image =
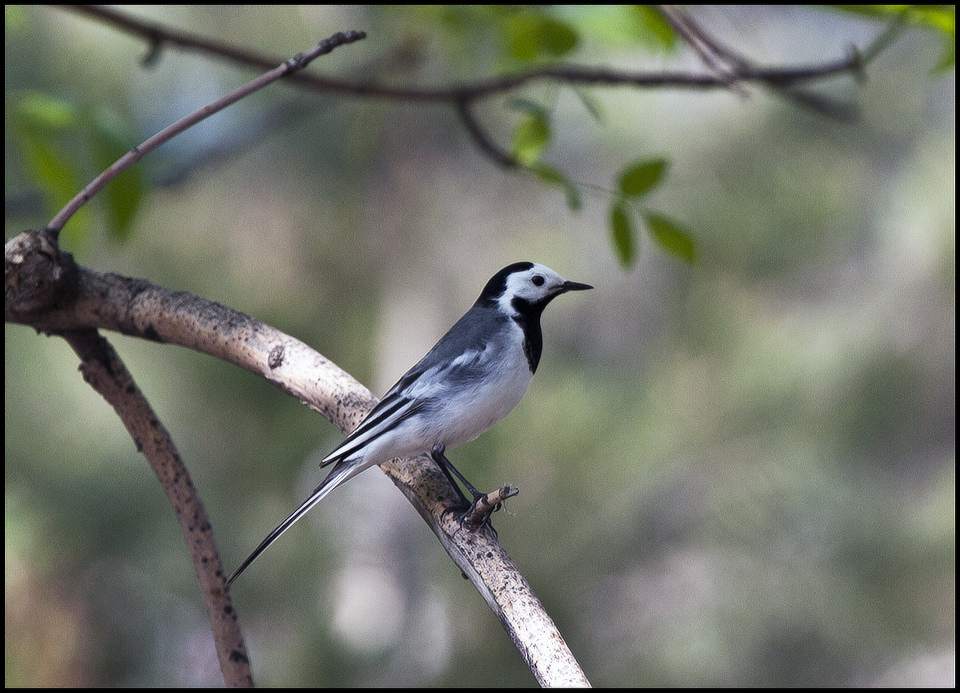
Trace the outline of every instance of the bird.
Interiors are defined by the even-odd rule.
[[[396,382],[349,436],[320,462],[320,468],[334,465],[326,478],[293,513],[265,537],[258,547],[244,560],[227,581],[228,587],[255,559],[332,490],[368,468],[396,458],[429,453],[465,502],[467,501],[449,473],[456,475],[476,499],[483,497],[446,458],[445,451],[477,438],[509,414],[525,395],[539,364],[543,345],[540,318],[546,306],[556,297],[567,292],[593,289],[587,284],[569,281],[541,263],[517,262],[504,267],[489,279],[475,303],[426,354]]]

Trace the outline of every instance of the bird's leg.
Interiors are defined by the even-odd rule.
[[[431,456],[456,490],[465,503],[469,501],[463,494],[460,488],[451,475],[451,473],[456,476],[473,496],[474,502],[485,495],[474,487],[452,464],[445,456],[444,452],[445,450],[444,446],[438,443],[434,447],[431,452]]]
[[[431,452],[431,456],[457,491],[465,505],[469,502],[451,476],[451,471],[463,483],[473,496],[473,502],[469,504],[460,517],[461,526],[468,525],[471,529],[476,529],[485,525],[496,535],[497,534],[490,521],[490,514],[501,507],[501,500],[496,500],[492,504],[490,498],[491,494],[485,494],[476,489],[451,463],[444,453],[445,447],[437,443]],[[506,487],[493,493],[498,499],[505,493],[504,498],[517,494],[517,489]],[[482,518],[478,521],[475,516]]]

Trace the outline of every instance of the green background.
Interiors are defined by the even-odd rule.
[[[302,339],[380,394],[468,308],[489,276],[509,262],[530,258],[597,289],[556,300],[543,317],[545,353],[527,398],[504,422],[450,457],[481,488],[513,484],[522,491],[494,521],[501,540],[544,603],[594,686],[954,685],[955,628],[955,73],[931,74],[943,42],[930,32],[909,31],[869,68],[863,84],[841,77],[815,86],[817,92],[860,109],[853,122],[825,118],[765,92],[584,89],[599,122],[573,91],[536,85],[514,95],[552,104],[553,139],[543,158],[582,185],[583,210],[571,212],[558,189],[497,167],[470,143],[451,108],[308,93],[288,84],[276,84],[165,146],[140,164],[146,185],[126,242],[110,240],[103,203],[92,202],[84,234],[66,229],[64,243],[86,267],[138,277],[224,303]],[[221,679],[185,543],[158,484],[110,408],[81,380],[74,353],[61,341],[9,324],[5,330],[5,682],[15,686],[217,686]],[[247,571],[232,590],[258,684],[307,686],[527,686],[536,683],[500,625],[404,499],[378,471],[372,469],[333,494]],[[342,437],[332,425],[249,372],[186,350],[108,334],[178,445],[211,518],[228,571],[323,478],[316,464]],[[50,219],[9,126],[17,95],[33,89],[87,109],[111,111],[139,140],[255,76],[254,72],[171,48],[144,69],[144,43],[78,16],[48,8],[26,8],[7,23],[5,58],[6,237]],[[506,70],[503,39],[469,13],[350,7],[131,8],[127,11],[272,55],[289,56],[340,29],[365,29],[370,37],[320,59],[311,69],[336,77],[433,86]],[[880,24],[809,8],[704,8],[694,13],[704,27],[761,64],[803,64],[837,58],[881,32]],[[682,223],[697,241],[699,264],[687,266],[640,234],[636,265],[622,269],[608,238],[609,188],[632,160],[662,156],[671,170],[648,204]],[[640,47],[614,17],[568,8],[566,19],[587,28],[566,61],[641,70],[703,69],[693,54]],[[477,109],[491,136],[508,148],[515,119],[504,97]],[[80,131],[50,139],[80,162],[90,146]]]

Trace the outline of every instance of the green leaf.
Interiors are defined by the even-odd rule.
[[[644,217],[649,232],[653,240],[665,251],[684,261],[692,264],[697,261],[696,243],[690,234],[674,221],[662,215],[651,212],[645,212]]]
[[[562,188],[565,194],[568,208],[574,212],[579,212],[582,206],[582,201],[578,188],[558,170],[546,164],[538,163],[528,168],[542,180],[547,183]]]
[[[854,14],[884,20],[902,18],[913,24],[930,28],[951,36],[955,36],[955,7],[951,5],[831,5],[830,7]]]
[[[545,57],[557,58],[561,57],[574,49],[579,41],[579,36],[576,30],[569,25],[565,23],[549,17],[544,17],[540,30],[540,44],[541,52]]]
[[[114,239],[123,241],[129,238],[136,213],[140,205],[146,186],[141,166],[135,165],[120,174],[105,187],[98,196],[105,209],[108,225],[108,232]],[[99,171],[106,169],[127,153],[137,140],[129,131],[128,127],[116,113],[102,109],[92,120],[92,150],[94,163]]]
[[[932,72],[941,73],[953,68],[955,64],[955,5],[831,5],[832,8],[859,15],[892,22],[889,32],[893,37],[899,36],[899,32],[893,31],[898,23],[906,23],[935,31],[942,35],[946,41],[944,51]],[[887,47],[892,41],[886,41],[879,44],[874,52],[875,55]]]
[[[619,192],[626,197],[638,198],[646,194],[662,180],[670,163],[664,158],[656,158],[658,159],[640,160],[628,167],[619,176]]]
[[[82,178],[77,166],[72,165],[65,151],[56,144],[57,137],[75,126],[79,120],[78,109],[71,103],[37,91],[25,91],[13,96],[12,123],[25,166],[30,178],[42,191],[46,199],[46,212],[52,216],[58,211],[80,191]],[[68,237],[83,238],[87,233],[90,222],[90,215],[87,209],[81,209],[64,229]]]
[[[621,265],[625,268],[632,266],[636,256],[636,237],[625,201],[620,200],[611,207],[610,214],[610,226],[611,238],[616,255]]]
[[[83,181],[91,177],[91,169],[98,173],[107,168],[123,155],[136,141],[120,117],[105,111],[92,114],[90,110],[40,92],[26,91],[17,95],[14,104],[12,121],[30,178],[45,192],[51,216],[80,191]],[[128,235],[145,187],[141,168],[135,167],[126,171],[112,181],[95,197],[94,204],[105,210],[108,233],[115,238],[125,239]],[[76,239],[85,236],[91,223],[89,207],[83,207],[71,220],[64,232]],[[89,147],[78,148],[76,140],[78,134]],[[60,146],[60,139],[71,138],[67,146]],[[82,150],[82,155],[71,153]]]
[[[908,21],[936,30],[955,41],[955,5],[912,5],[907,12]]]
[[[62,131],[75,126],[78,121],[78,109],[70,102],[56,98],[41,92],[32,90],[21,92],[15,96],[15,111],[18,127],[36,132],[40,130],[51,131]]]
[[[529,61],[546,58],[551,59],[559,58],[573,49],[579,41],[579,35],[571,26],[561,21],[534,11],[522,11],[509,16],[506,21],[506,28],[509,54],[518,60]]]
[[[549,143],[551,134],[547,118],[541,113],[531,113],[521,118],[514,130],[512,153],[517,160],[524,166],[531,166],[539,161],[541,154]]]
[[[677,37],[673,29],[660,12],[650,5],[629,5],[624,7],[631,23],[634,34],[648,46],[660,48],[667,51],[671,51],[675,48]]]
[[[45,194],[48,202],[47,206],[48,212],[52,216],[71,200],[81,189],[80,179],[76,172],[69,164],[66,156],[49,142],[50,136],[29,128],[21,131],[18,140],[26,168],[33,180]],[[90,216],[88,208],[82,208],[72,218],[64,230],[70,238],[81,239],[87,235],[90,222]]]

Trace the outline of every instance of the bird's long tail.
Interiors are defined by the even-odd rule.
[[[324,480],[296,510],[271,532],[265,538],[260,544],[241,564],[226,582],[228,586],[265,550],[335,488],[365,469],[365,465],[359,465],[355,462],[339,461]]]

